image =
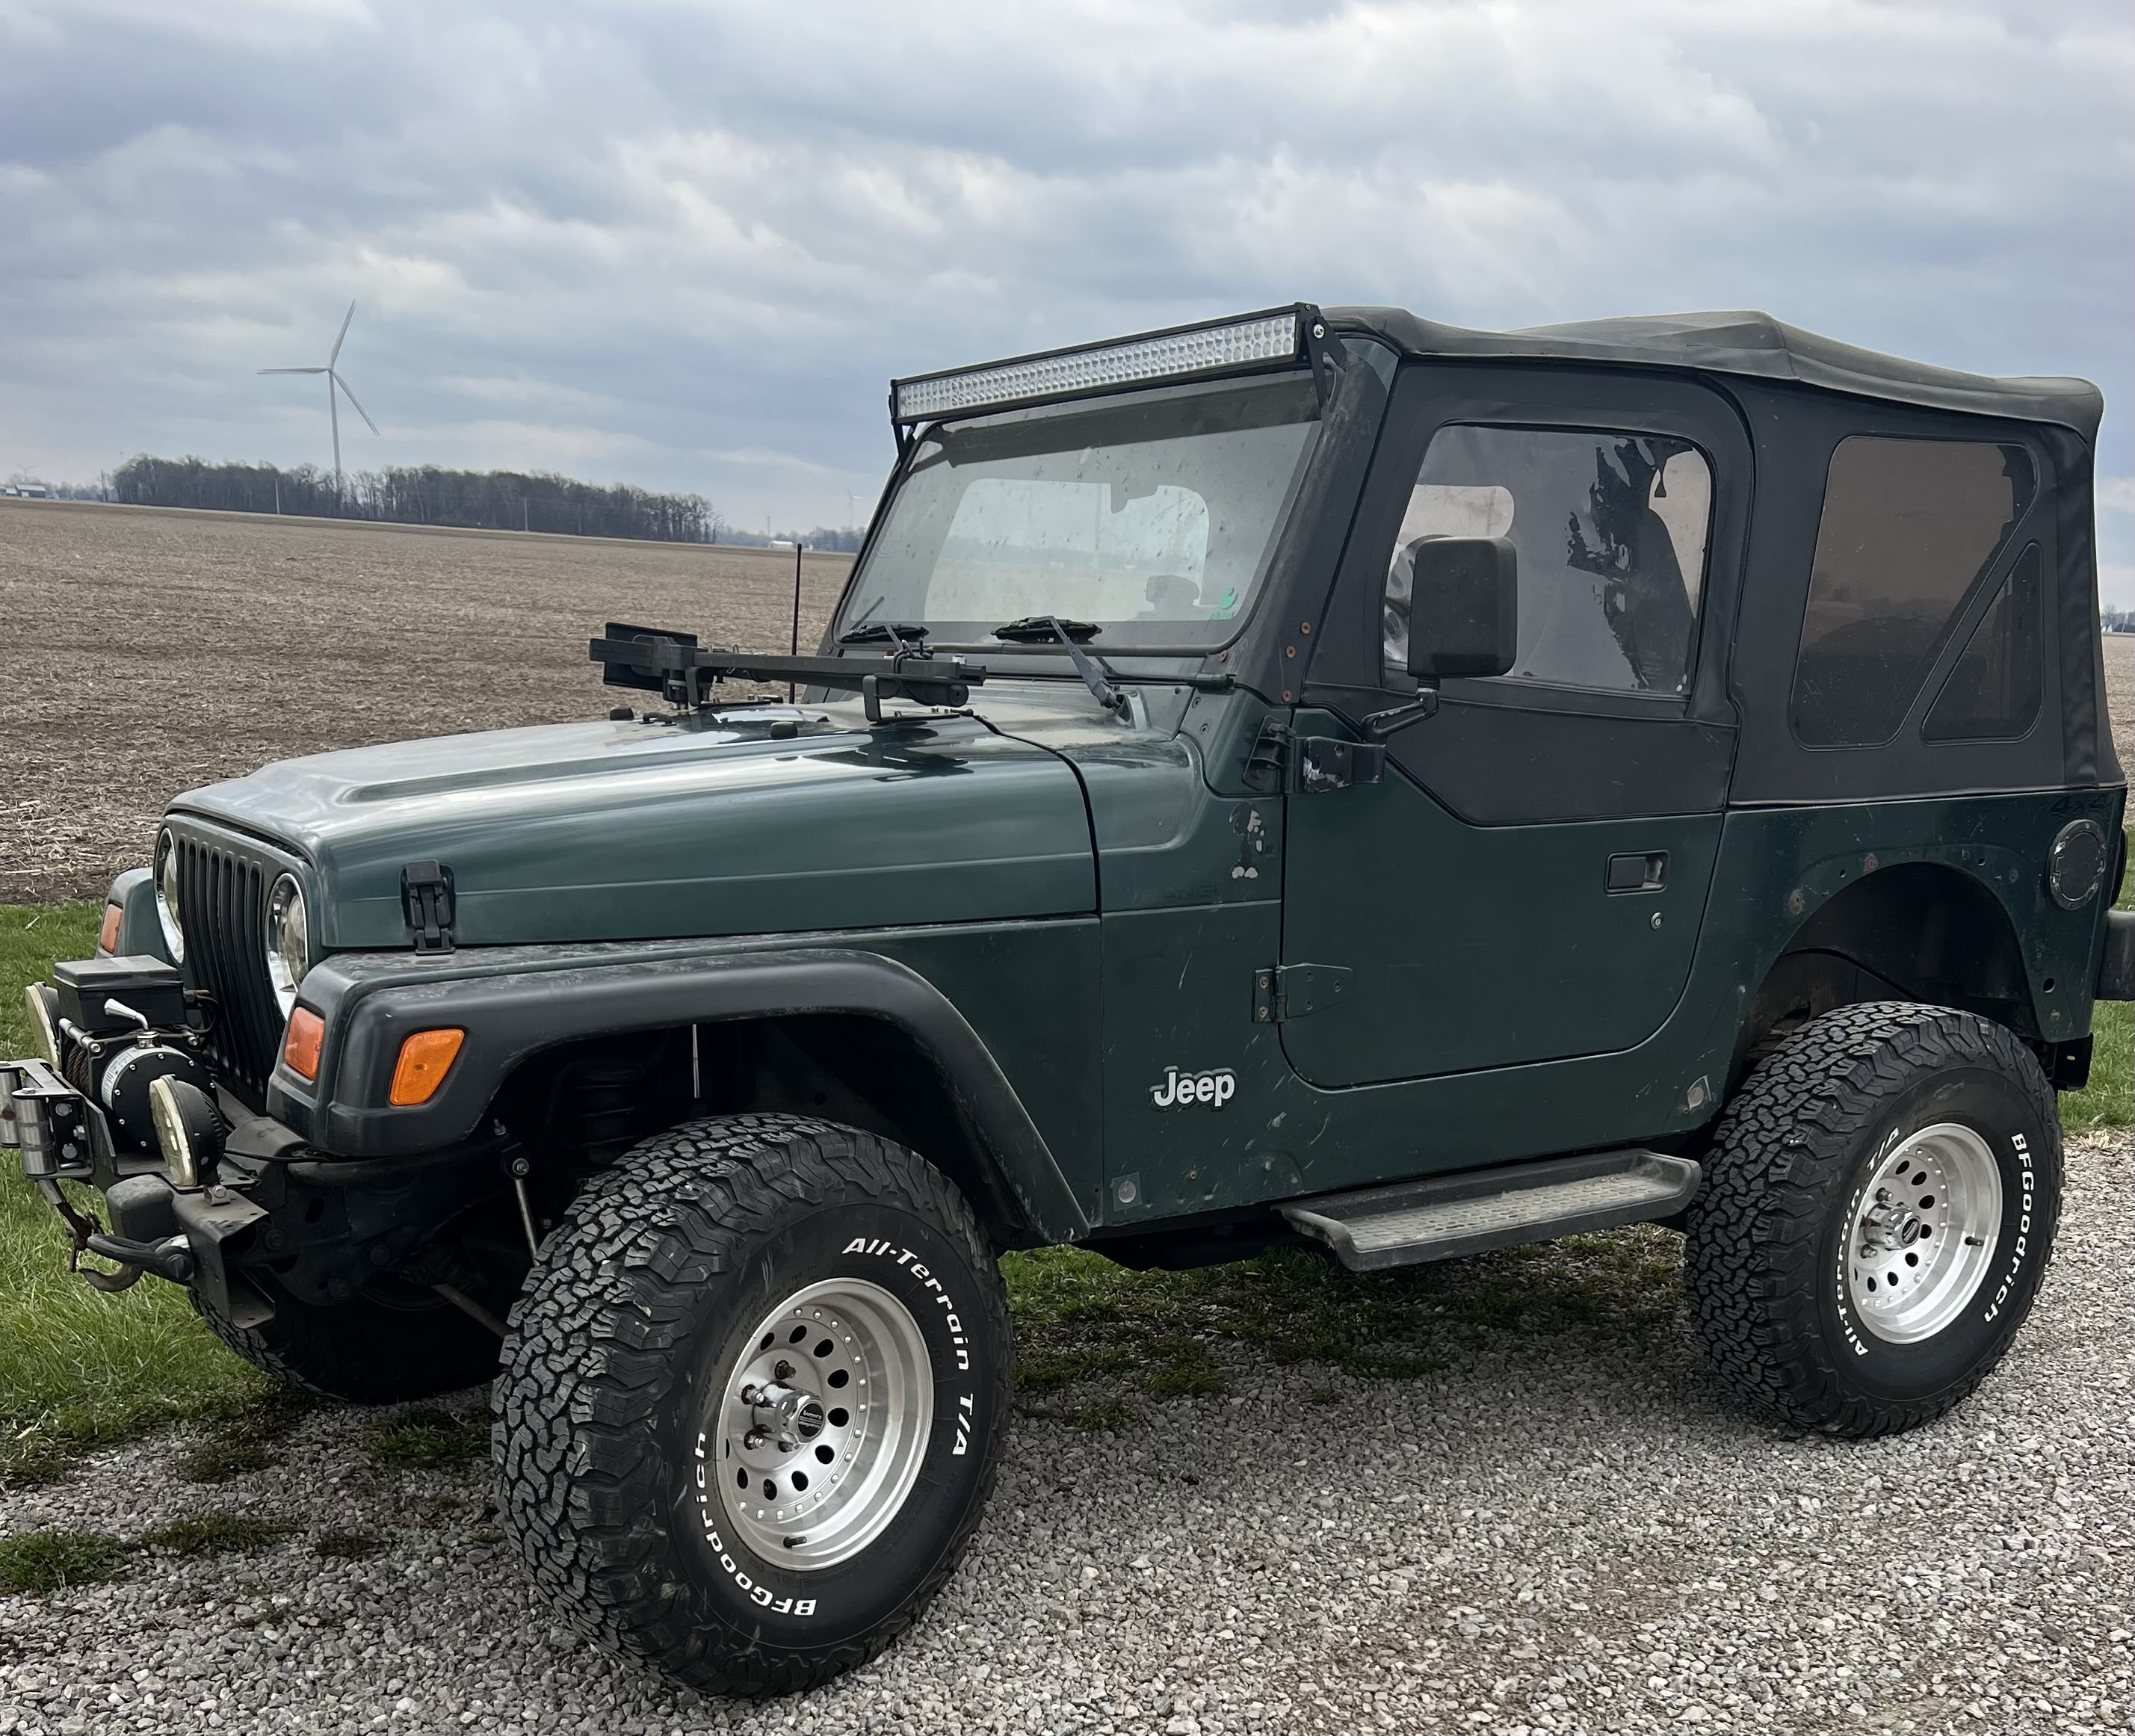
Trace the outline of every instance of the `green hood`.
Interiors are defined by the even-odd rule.
[[[777,932],[1048,916],[1095,910],[1094,872],[1087,812],[1075,773],[1056,755],[962,718],[884,733],[850,728],[857,707],[816,707],[799,739],[770,739],[767,718],[680,723],[606,721],[447,737],[292,760],[185,795],[173,806],[292,848],[314,865],[312,898],[320,941],[330,949],[407,945],[399,889],[404,864],[431,858],[448,865],[456,883],[458,938],[471,945]]]

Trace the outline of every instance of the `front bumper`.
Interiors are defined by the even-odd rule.
[[[0,1144],[17,1149],[25,1177],[42,1192],[66,1225],[75,1244],[71,1265],[99,1289],[124,1289],[149,1274],[193,1288],[221,1317],[242,1327],[271,1318],[272,1308],[241,1279],[233,1279],[227,1256],[269,1214],[239,1190],[220,1183],[183,1190],[174,1186],[161,1158],[119,1152],[102,1106],[81,1095],[41,1059],[0,1063]],[[239,1139],[276,1155],[297,1144],[294,1135],[260,1117],[244,1115],[225,1145],[225,1162],[231,1159],[230,1143]],[[110,1225],[108,1231],[70,1202],[62,1184],[70,1181],[96,1187],[104,1194]],[[117,1274],[82,1269],[79,1261],[86,1252],[119,1265]],[[249,1170],[248,1160],[240,1153],[235,1162]]]

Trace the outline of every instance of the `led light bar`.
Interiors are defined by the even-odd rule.
[[[1290,361],[1304,356],[1304,330],[1314,311],[1300,307],[1163,331],[1088,347],[1052,352],[893,382],[893,420],[901,424],[983,409],[998,409],[1043,399]]]

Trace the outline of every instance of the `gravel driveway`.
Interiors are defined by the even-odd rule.
[[[1490,1332],[1457,1364],[1409,1381],[1361,1383],[1308,1363],[1281,1369],[1232,1356],[1228,1398],[1148,1404],[1124,1434],[1085,1434],[1041,1418],[1021,1422],[978,1550],[919,1627],[873,1666],[800,1700],[753,1705],[690,1700],[550,1624],[487,1514],[484,1468],[387,1471],[364,1448],[380,1413],[313,1413],[274,1447],[278,1463],[211,1487],[171,1476],[172,1439],[107,1453],[68,1483],[0,1497],[0,1532],[74,1525],[132,1540],[174,1519],[223,1511],[296,1528],[269,1547],[215,1556],[138,1550],[119,1584],[0,1602],[0,1731],[1145,1730],[2118,1729],[2135,1720],[2135,1158],[2123,1134],[2074,1147],[2063,1240],[2040,1306],[2002,1371],[1944,1424],[1869,1445],[1783,1438],[1742,1421],[1703,1373],[1679,1310],[1629,1334]],[[449,1408],[478,1417],[478,1392]]]

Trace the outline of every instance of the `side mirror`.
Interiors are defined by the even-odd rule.
[[[1449,676],[1497,676],[1510,671],[1517,659],[1518,587],[1516,550],[1504,537],[1440,537],[1424,539],[1415,545],[1408,637],[1408,674],[1427,681]]]

